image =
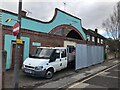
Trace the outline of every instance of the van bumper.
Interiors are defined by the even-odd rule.
[[[37,71],[29,69],[24,68],[23,71],[24,73],[30,76],[41,77],[45,77],[46,71],[46,70],[41,71]]]

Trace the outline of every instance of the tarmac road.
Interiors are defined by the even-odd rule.
[[[120,63],[116,65],[111,67],[104,71],[97,73],[97,74],[85,79],[85,80],[82,81],[74,84],[68,87],[70,88],[68,90],[71,88],[79,88],[79,90],[82,90],[80,89],[85,90],[89,90],[87,89],[92,90],[90,89],[95,90],[93,89],[97,90],[95,89],[106,90],[120,90]]]

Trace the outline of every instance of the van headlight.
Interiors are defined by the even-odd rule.
[[[43,67],[44,66],[38,66],[34,68],[36,69],[34,70],[38,70],[41,71]]]

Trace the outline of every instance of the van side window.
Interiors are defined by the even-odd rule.
[[[56,50],[55,54],[56,58],[60,58],[60,50],[56,49]]]
[[[60,58],[60,50],[58,50],[56,49],[55,51],[55,48],[50,58],[50,62],[54,62],[57,58]]]
[[[62,58],[66,57],[66,49],[62,49],[61,55],[61,59]]]

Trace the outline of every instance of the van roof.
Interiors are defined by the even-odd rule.
[[[36,47],[38,48],[42,48],[53,49],[66,49],[66,47]]]

